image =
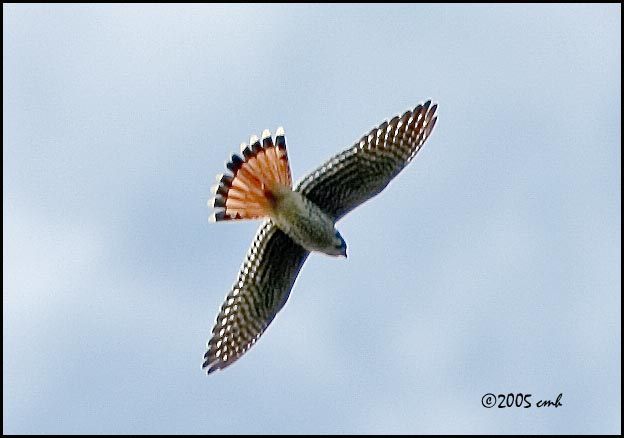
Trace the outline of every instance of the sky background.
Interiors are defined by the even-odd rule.
[[[3,433],[621,433],[621,6],[297,5],[3,5]],[[207,377],[199,367],[217,312],[234,281],[259,222],[209,224],[210,187],[230,154],[251,135],[285,126],[294,181],[358,140],[370,128],[428,98],[439,102],[437,127],[415,160],[381,194],[337,223],[349,247],[348,260],[314,254],[306,261],[288,302],[256,346],[231,367]],[[532,408],[485,409],[480,403],[484,394],[531,393]],[[537,409],[536,403],[562,393],[562,407]]]

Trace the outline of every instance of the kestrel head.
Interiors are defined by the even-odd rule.
[[[338,231],[336,231],[335,236],[333,240],[333,251],[326,253],[333,256],[340,256],[347,257],[347,246],[345,241]]]

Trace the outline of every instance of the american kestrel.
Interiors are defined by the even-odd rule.
[[[260,337],[287,301],[294,282],[305,260],[312,250],[334,256],[346,256],[346,243],[335,227],[335,223],[354,208],[382,191],[395,176],[412,160],[432,131],[437,119],[436,113],[437,105],[428,101],[373,129],[350,148],[335,156],[303,179],[293,191],[283,128],[278,127],[274,143],[269,130],[264,130],[261,141],[252,135],[249,145],[241,144],[241,155],[233,155],[226,166],[231,173],[218,176],[218,184],[212,189],[216,196],[208,204],[217,209],[211,219],[215,221],[233,221],[245,219],[263,219],[240,270],[238,278],[220,310],[207,347],[202,368],[207,369],[208,374],[228,366],[242,356]]]

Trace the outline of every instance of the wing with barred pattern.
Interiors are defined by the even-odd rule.
[[[309,252],[294,242],[268,219],[259,228],[240,271],[238,279],[223,304],[212,332],[212,336],[208,343],[202,367],[209,373],[226,367],[238,359],[257,341],[287,300],[296,278]]]
[[[435,114],[438,104],[431,105],[431,100],[418,105],[414,109],[383,123],[378,127],[372,130],[353,146],[332,158],[316,170],[312,172],[299,183],[296,189],[317,205],[328,214],[337,220],[359,205],[382,191],[388,184],[412,159],[420,149],[431,132],[437,119]]]

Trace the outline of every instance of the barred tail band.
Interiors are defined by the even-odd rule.
[[[291,188],[292,184],[291,175],[286,148],[284,130],[280,127],[276,132],[275,144],[268,130],[263,130],[262,142],[255,136],[250,137],[250,145],[241,144],[241,156],[234,154],[226,165],[232,174],[218,176],[218,183],[213,189],[215,197],[211,202],[211,206],[218,209],[210,219],[214,221],[219,221],[241,219],[255,219],[268,216],[271,208],[271,193],[280,185]]]

